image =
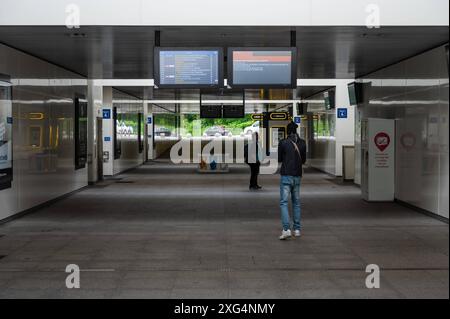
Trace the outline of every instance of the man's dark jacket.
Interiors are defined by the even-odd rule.
[[[302,176],[302,166],[306,161],[306,142],[302,139],[296,134],[290,134],[287,138],[280,141],[278,148],[278,162],[282,163],[280,173],[281,175],[294,176]],[[293,144],[294,143],[297,145],[299,152],[297,152]]]

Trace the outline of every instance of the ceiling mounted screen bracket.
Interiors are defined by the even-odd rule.
[[[290,46],[292,47],[296,47],[296,30],[291,30],[290,33]]]
[[[155,30],[155,42],[154,46],[156,47],[160,47],[161,34],[160,30]]]

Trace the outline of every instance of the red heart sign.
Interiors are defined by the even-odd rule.
[[[382,152],[389,146],[390,142],[390,138],[388,134],[384,132],[379,132],[379,133],[375,135],[374,140],[376,147]]]

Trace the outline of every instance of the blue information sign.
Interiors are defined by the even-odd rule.
[[[106,142],[110,142],[111,141],[111,137],[107,136],[105,137],[104,138],[105,143]]]
[[[294,118],[294,123],[299,124],[301,123],[301,117],[297,116],[295,117]]]
[[[111,119],[111,110],[109,109],[103,109],[103,119]]]
[[[152,117],[147,117],[147,124],[152,124]]]
[[[347,118],[348,116],[347,108],[338,108],[337,111],[337,117],[340,118]]]

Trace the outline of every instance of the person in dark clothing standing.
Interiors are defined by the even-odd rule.
[[[282,240],[292,237],[288,206],[289,196],[291,197],[293,212],[293,216],[294,236],[299,237],[301,236],[301,228],[300,191],[300,184],[303,170],[302,166],[306,161],[306,142],[297,135],[296,130],[298,125],[292,122],[287,125],[287,137],[280,142],[278,148],[278,161],[281,165],[280,176],[281,174],[280,187],[280,204],[282,225],[283,229],[280,238]]]
[[[246,145],[244,151],[245,161],[250,167],[250,173],[251,171],[249,190],[257,190],[263,188],[258,185],[258,176],[260,169],[260,149],[258,141],[258,133],[256,132],[252,134],[252,141]]]

